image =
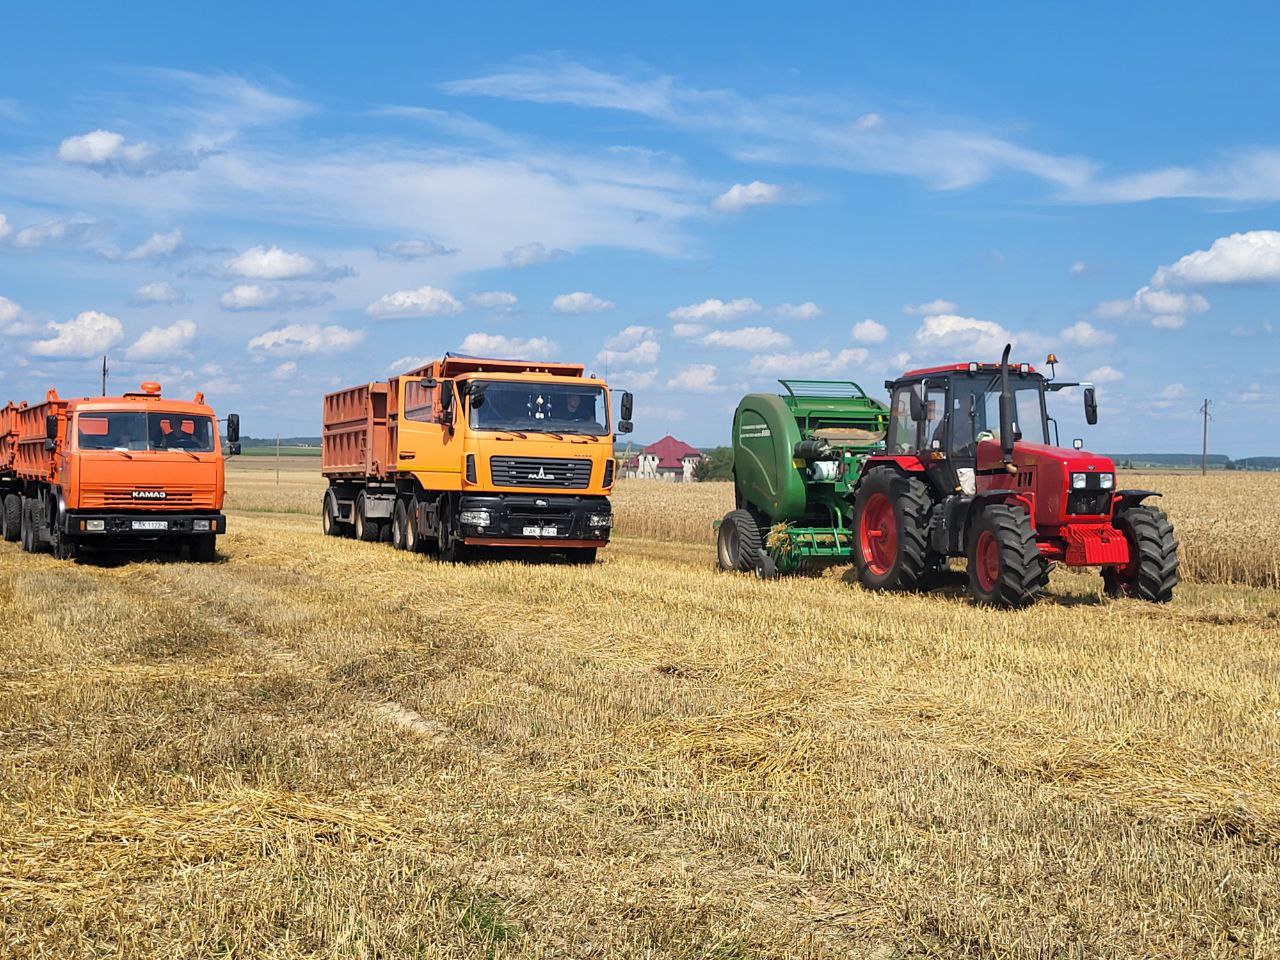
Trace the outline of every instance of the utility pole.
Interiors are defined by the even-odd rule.
[[[102,395],[103,397],[107,396],[107,380],[109,371],[108,364],[108,358],[104,354],[102,365],[101,377],[102,379]]]
[[[280,482],[280,437],[278,432],[275,439],[276,467],[276,485],[279,486]]]
[[[1200,410],[1203,416],[1203,432],[1201,465],[1202,469],[1202,476],[1207,474],[1207,447],[1208,423],[1211,418],[1209,412],[1210,400],[1206,397]]]

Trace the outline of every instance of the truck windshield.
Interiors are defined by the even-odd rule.
[[[179,450],[192,453],[214,452],[217,434],[211,417],[178,413],[126,411],[92,411],[78,414],[76,431],[78,448],[85,451],[99,450],[130,451],[134,452]]]
[[[580,384],[535,383],[508,381],[472,381],[468,423],[471,429],[533,433],[573,434],[605,437],[610,430],[605,394],[603,388]]]
[[[951,450],[955,456],[976,456],[976,440],[983,439],[1000,440],[999,398],[1001,390],[1000,377],[983,373],[956,377],[952,379]],[[1016,375],[1010,377],[1010,387],[1014,401],[1014,420],[1021,439],[1032,443],[1047,443],[1048,439],[1043,398],[1043,380],[1038,376],[1027,377]]]

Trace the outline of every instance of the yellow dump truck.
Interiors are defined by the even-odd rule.
[[[608,385],[576,364],[488,359],[446,354],[444,358],[398,376],[334,392],[324,397],[322,471],[330,483],[324,495],[322,521],[326,535],[390,542],[399,550],[436,550],[441,558],[455,563],[484,548],[511,548],[559,553],[574,562],[591,563],[609,539],[613,519],[609,497],[615,477],[614,435],[631,431],[632,396],[622,393],[615,413]]]

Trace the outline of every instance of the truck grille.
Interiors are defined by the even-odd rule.
[[[494,486],[581,489],[589,487],[593,461],[586,459],[531,458],[513,457],[493,457],[490,461],[490,472]]]
[[[201,492],[198,496],[191,490],[166,489],[164,499],[137,498],[133,496],[134,490],[143,488],[128,487],[85,491],[81,499],[81,508],[136,509],[153,509],[157,510],[202,507],[213,508],[213,491]]]

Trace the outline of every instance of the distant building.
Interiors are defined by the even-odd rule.
[[[703,457],[699,449],[668,435],[646,447],[625,465],[623,476],[642,479],[659,479],[677,482],[691,482],[694,478],[694,470]]]

